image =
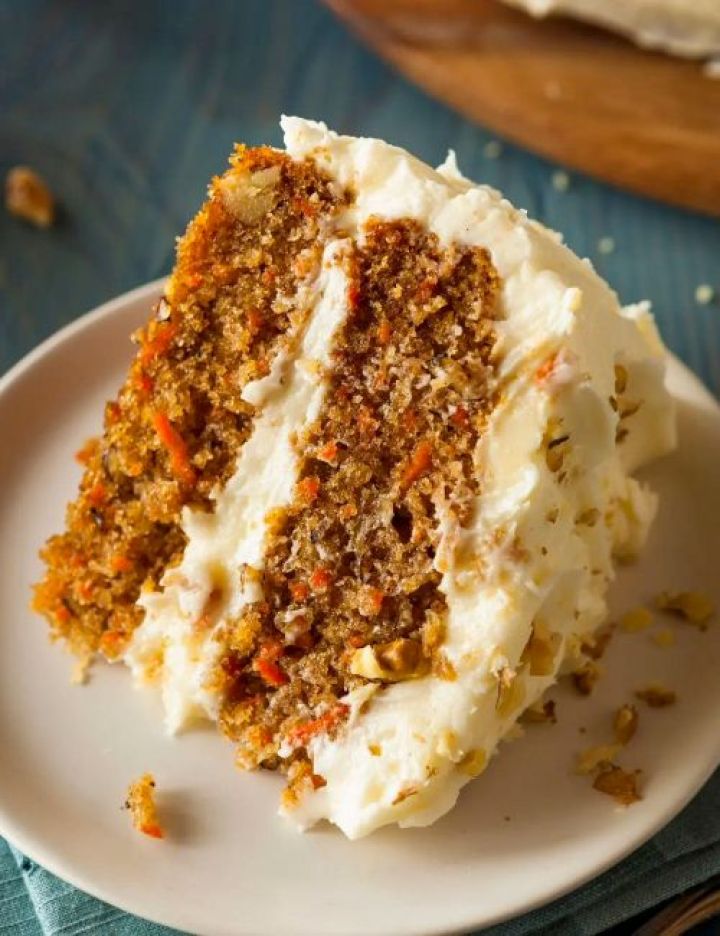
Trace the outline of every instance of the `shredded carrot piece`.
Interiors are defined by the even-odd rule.
[[[347,301],[351,309],[355,309],[358,305],[360,300],[361,294],[359,287],[354,284],[349,284],[347,291]]]
[[[98,507],[105,503],[108,493],[104,485],[98,482],[89,489],[87,493],[88,500],[93,507]]]
[[[364,637],[358,634],[351,634],[347,640],[347,644],[354,649],[358,649],[366,645],[367,641]]]
[[[298,489],[301,496],[309,503],[311,503],[316,500],[319,494],[321,484],[319,479],[314,476],[308,476],[300,481],[298,484]]]
[[[416,447],[410,460],[403,472],[401,478],[401,484],[403,488],[409,487],[423,475],[430,467],[432,463],[432,444],[427,440],[422,440]]]
[[[158,436],[170,455],[170,463],[174,474],[187,485],[194,485],[197,479],[195,471],[190,462],[185,442],[175,429],[165,413],[157,411],[153,414],[153,424]]]
[[[110,567],[113,573],[120,573],[129,572],[133,567],[133,562],[126,555],[120,554],[116,554],[110,558]]]
[[[545,360],[538,368],[535,373],[534,378],[537,383],[541,383],[549,377],[553,373],[558,361],[558,354],[554,353],[547,358]]]
[[[198,273],[192,273],[185,276],[184,281],[187,286],[191,288],[196,288],[202,284],[203,280],[202,274]]]
[[[462,406],[458,406],[450,417],[451,422],[456,426],[460,428],[468,427],[469,421],[469,412]]]
[[[413,431],[417,426],[417,414],[410,406],[402,415],[402,426],[409,431]]]
[[[333,463],[337,458],[339,449],[336,441],[331,440],[318,450],[317,458],[327,463]]]
[[[90,600],[94,591],[93,586],[91,582],[87,580],[83,580],[78,584],[77,588],[77,592],[80,597],[85,600]]]
[[[392,335],[392,329],[390,323],[385,319],[383,319],[378,328],[378,340],[381,345],[386,345],[390,342]]]
[[[293,599],[297,602],[301,602],[307,599],[309,595],[309,589],[307,584],[303,582],[292,582],[290,585],[290,591]]]
[[[84,443],[81,448],[76,451],[75,458],[80,464],[87,465],[97,449],[99,443],[96,438],[91,438]]]
[[[264,323],[264,319],[261,313],[255,308],[250,308],[247,314],[248,327],[252,336],[256,335],[262,327]]]
[[[139,831],[148,836],[159,839],[164,838],[164,832],[160,825],[156,823],[146,823],[139,826]]]
[[[370,587],[366,591],[363,597],[370,611],[376,614],[380,612],[385,596],[381,590]]]
[[[134,375],[133,382],[135,387],[140,395],[149,395],[152,391],[154,385],[152,380],[143,370],[138,370]]]
[[[273,267],[269,267],[264,270],[261,276],[262,281],[266,285],[272,285],[275,281],[277,277],[277,272]]]
[[[336,727],[338,723],[346,717],[349,712],[349,707],[341,702],[336,705],[318,717],[294,726],[288,733],[288,740],[292,743],[299,745],[306,745],[311,738],[319,734],[326,733]]]
[[[62,624],[66,623],[70,620],[71,614],[67,607],[61,603],[55,608],[55,616],[58,621]]]
[[[106,408],[105,413],[107,422],[111,425],[117,422],[120,417],[120,406],[116,402],[112,401],[106,404]]]
[[[322,568],[317,568],[312,573],[309,580],[310,586],[314,591],[324,591],[328,588],[332,581],[332,575],[329,570]]]
[[[141,366],[145,366],[158,357],[162,356],[168,349],[173,339],[177,332],[177,326],[171,322],[161,323],[152,331],[152,336],[147,338],[143,343],[139,356],[139,361]]]
[[[253,663],[253,667],[267,684],[277,687],[288,684],[289,678],[276,662],[284,650],[282,643],[279,639],[270,639],[265,641],[261,646]]]

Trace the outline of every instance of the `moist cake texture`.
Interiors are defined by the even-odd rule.
[[[36,590],[35,605],[76,654],[126,661],[138,683],[159,685],[171,732],[195,718],[211,718],[235,744],[240,767],[282,768],[289,776],[281,811],[302,828],[327,818],[353,838],[386,824],[425,825],[452,807],[461,786],[484,769],[501,739],[581,650],[603,619],[614,557],[637,554],[655,511],[655,498],[630,473],[674,444],[672,407],[663,385],[663,349],[645,306],[622,309],[610,289],[554,236],[494,193],[461,177],[451,157],[437,172],[381,141],[336,136],[320,124],[284,117],[286,151],[240,148],[179,245],[177,265],[149,324],[137,334],[138,353],[117,399],[106,407],[104,434],[81,451],[86,470],[63,532],[42,551],[48,572]]]

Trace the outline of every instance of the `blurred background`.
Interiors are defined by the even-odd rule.
[[[319,0],[22,0],[0,0],[0,173],[17,164],[27,164],[42,174],[61,205],[57,224],[43,231],[0,211],[0,372],[64,323],[119,293],[170,271],[175,239],[201,202],[209,177],[223,169],[234,142],[281,144],[277,118],[283,112],[321,119],[339,131],[384,137],[437,164],[452,147],[465,174],[501,189],[514,203],[564,235],[572,248],[592,261],[627,302],[650,298],[668,344],[716,391],[720,390],[720,309],[716,300],[697,302],[697,286],[719,287],[720,222],[625,193],[574,172],[557,176],[563,167],[529,154],[426,96],[363,47]]]

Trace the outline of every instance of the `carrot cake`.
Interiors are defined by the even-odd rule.
[[[339,136],[316,122],[284,117],[285,150],[238,147],[225,174],[212,182],[208,200],[179,243],[176,266],[147,325],[136,334],[137,352],[118,397],[106,405],[103,434],[80,452],[85,468],[78,495],[68,508],[66,529],[43,547],[46,575],[35,591],[35,606],[77,655],[126,662],[138,683],[159,686],[170,732],[197,718],[212,719],[235,745],[240,767],[282,769],[289,778],[280,810],[302,828],[327,818],[354,839],[388,823],[427,825],[452,807],[462,786],[481,772],[524,710],[535,704],[604,619],[614,559],[638,554],[656,509],[656,498],[632,473],[674,445],[673,407],[664,385],[664,351],[646,304],[622,308],[612,290],[553,234],[491,190],[462,178],[452,156],[436,171],[384,141]]]

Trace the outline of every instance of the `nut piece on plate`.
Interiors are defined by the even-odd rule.
[[[594,789],[613,797],[619,805],[628,806],[638,801],[642,798],[638,790],[638,779],[640,771],[629,772],[616,765],[608,764],[597,775],[593,783]]]
[[[616,741],[624,746],[633,738],[636,732],[639,718],[637,710],[633,705],[625,704],[619,708],[614,717],[613,726]]]
[[[635,691],[635,696],[652,708],[663,708],[674,704],[677,698],[675,692],[667,689],[659,685],[651,685],[643,689]]]
[[[5,201],[7,210],[12,214],[25,220],[40,228],[47,228],[54,222],[56,213],[54,196],[43,179],[33,170],[26,166],[16,166],[9,171],[6,177],[5,188]]]
[[[656,605],[660,610],[672,612],[680,616],[690,623],[701,625],[705,625],[715,611],[714,603],[708,596],[699,592],[688,591],[684,592],[664,592],[657,596]]]
[[[153,838],[164,838],[164,831],[158,820],[155,799],[155,781],[152,774],[146,773],[137,780],[131,783],[128,789],[125,807],[130,811],[133,824],[138,831]]]
[[[588,660],[572,674],[572,678],[575,689],[582,695],[587,696],[591,694],[601,674],[601,670],[597,663],[592,660]]]

